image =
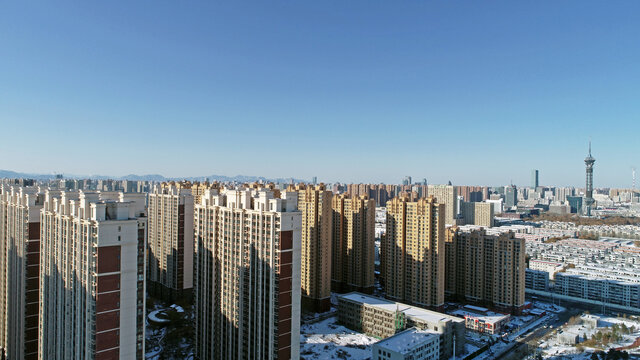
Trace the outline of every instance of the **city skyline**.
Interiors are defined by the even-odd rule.
[[[373,4],[355,1],[348,4],[200,4],[185,6],[170,4],[90,4],[77,5],[41,3],[4,4],[0,16],[0,30],[4,35],[0,55],[0,122],[6,135],[0,143],[0,152],[8,154],[0,167],[20,172],[94,174],[162,174],[169,177],[196,176],[209,173],[246,174],[242,160],[263,152],[266,156],[287,153],[287,161],[253,162],[252,173],[267,177],[292,177],[332,182],[398,182],[407,174],[434,183],[475,184],[529,184],[531,169],[540,169],[540,185],[582,185],[587,140],[592,136],[597,164],[594,171],[594,187],[632,187],[631,167],[638,166],[635,136],[640,128],[637,102],[640,50],[634,45],[640,25],[636,18],[640,5],[634,2],[610,4],[583,1],[529,5],[503,2],[496,4]],[[29,151],[15,151],[28,143]],[[312,156],[318,161],[303,161]]]

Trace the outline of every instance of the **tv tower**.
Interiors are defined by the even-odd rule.
[[[594,203],[593,194],[593,167],[595,162],[595,158],[591,154],[591,141],[589,141],[589,152],[588,156],[584,160],[586,167],[586,183],[585,206],[585,215],[591,216],[591,208]]]

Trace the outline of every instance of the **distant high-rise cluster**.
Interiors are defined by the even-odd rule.
[[[55,179],[47,183],[21,179],[0,183],[0,353],[7,359],[93,358],[98,359],[140,359],[144,358],[146,295],[172,303],[193,302],[195,325],[195,356],[201,359],[300,359],[300,320],[337,307],[351,311],[340,315],[344,322],[376,336],[391,336],[414,325],[416,334],[428,327],[438,327],[439,354],[452,354],[464,337],[464,321],[444,316],[437,321],[424,321],[418,314],[438,314],[417,308],[443,309],[445,301],[454,300],[517,314],[525,306],[525,238],[514,228],[493,228],[520,219],[526,212],[576,213],[602,199],[592,191],[593,158],[589,155],[586,190],[540,186],[534,169],[531,187],[427,185],[426,180],[414,183],[409,175],[399,184],[326,184],[316,182],[295,184],[167,182]],[[634,201],[638,195],[625,189],[611,189],[609,195],[620,201]],[[350,293],[339,298],[342,304],[331,303],[332,293]],[[361,293],[383,295],[394,301],[381,301]],[[539,279],[529,276],[529,282],[541,287]]]

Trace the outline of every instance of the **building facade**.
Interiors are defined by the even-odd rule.
[[[525,288],[528,289],[538,291],[542,291],[544,292],[549,291],[549,273],[545,271],[538,270],[534,270],[529,268],[527,268],[525,272]]]
[[[332,193],[325,188],[324,184],[315,186],[300,184],[295,189],[298,193],[298,206],[302,214],[302,263],[301,267],[302,305],[304,310],[314,312],[324,312],[329,311],[330,307],[332,263]]]
[[[153,192],[149,194],[148,203],[148,227],[149,267],[147,273],[149,293],[173,303],[178,299],[190,299],[193,286],[193,266],[194,240],[193,236],[194,202],[190,183],[165,183],[155,186]]]
[[[333,215],[332,254],[332,290],[339,292],[357,291],[372,294],[374,286],[375,256],[375,202],[365,195],[357,197],[350,197],[346,195],[337,195],[332,198]]]
[[[0,358],[3,352],[7,359],[38,359],[38,329],[39,325],[38,310],[40,299],[39,295],[40,233],[40,211],[43,205],[44,195],[34,187],[27,187],[0,185]]]
[[[457,198],[457,188],[451,185],[428,185],[428,196],[432,196],[436,199],[438,203],[445,205],[445,210],[444,223],[448,225],[456,225],[457,223],[458,208],[457,203],[458,203]]]
[[[300,311],[301,214],[297,207],[297,192],[286,192],[283,198],[275,198],[271,189],[251,189],[243,187],[238,189],[220,190],[211,189],[206,191],[201,203],[195,206],[196,271],[195,282],[196,335],[195,339],[196,357],[200,359],[299,359]]]
[[[41,218],[41,237],[40,288],[41,294],[40,315],[41,319],[39,353],[39,359],[144,359],[145,329],[145,311],[146,227],[145,194],[46,191]]]
[[[509,209],[510,209],[516,206],[518,202],[517,189],[515,185],[509,185],[511,186],[506,186],[504,190],[505,199],[504,206]]]
[[[560,295],[559,297],[565,299],[599,305],[613,309],[622,309],[626,310],[631,309],[636,313],[640,312],[640,280],[629,277],[616,279],[602,277],[595,271],[584,270],[582,271],[557,273],[553,290],[556,295]]]
[[[481,202],[462,202],[462,207],[461,211],[464,224],[470,224],[485,227],[492,227],[494,220],[494,212],[493,205],[489,203]]]
[[[449,227],[447,237],[447,251],[451,251],[447,256],[447,294],[460,299],[493,307],[503,311],[518,313],[524,305],[525,299],[525,274],[526,264],[525,260],[526,252],[524,239],[515,237],[514,232],[497,230],[493,231],[474,226]]]
[[[387,204],[386,236],[381,240],[381,274],[387,296],[392,299],[426,307],[433,307],[438,308],[444,304],[445,258],[444,240],[445,236],[445,226],[444,221],[445,205],[436,201],[433,197],[419,199],[418,201],[410,202],[407,197],[391,199]]]

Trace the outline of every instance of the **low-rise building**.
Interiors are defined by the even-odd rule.
[[[529,268],[533,270],[537,270],[547,272],[550,280],[555,280],[555,274],[562,271],[566,265],[560,262],[555,262],[540,260],[529,260]]]
[[[404,304],[355,292],[338,296],[338,319],[345,326],[356,331],[362,332],[375,337],[384,338],[390,337],[401,331],[411,327],[415,327],[422,330],[430,330],[438,334],[440,339],[439,358],[448,358],[452,356],[455,343],[455,353],[459,354],[464,351],[465,335],[465,321],[461,318]]]
[[[438,334],[428,330],[420,330],[416,328],[410,328],[386,339],[380,341],[372,345],[372,359],[377,360],[434,360],[439,359],[439,338]]]
[[[525,274],[525,289],[529,289],[539,291],[549,291],[549,273],[541,270],[526,269]]]
[[[469,305],[467,305],[462,308],[457,310],[452,313],[454,315],[463,317],[465,320],[465,324],[466,328],[480,333],[497,334],[502,332],[504,327],[508,324],[511,315],[508,315],[492,312],[485,308]]]
[[[610,306],[614,308],[627,308],[636,312],[640,312],[640,282],[636,279],[631,279],[625,280],[602,277],[595,270],[590,274],[571,271],[564,273],[557,273],[555,282],[554,293],[572,298],[599,305],[601,304]]]

